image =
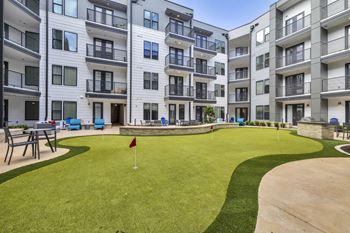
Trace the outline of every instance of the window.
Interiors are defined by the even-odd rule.
[[[39,101],[25,101],[25,120],[32,121],[36,120],[35,121],[39,120]]]
[[[236,47],[236,56],[240,56],[248,54],[248,47]]]
[[[62,50],[62,40],[63,32],[60,30],[53,29],[52,32],[52,48],[54,49],[58,49]]]
[[[25,69],[25,85],[30,86],[38,86],[39,84],[39,69],[38,67],[26,66]]]
[[[248,67],[243,67],[245,68],[236,68],[235,71],[236,78],[237,80],[240,79],[247,79],[248,77]]]
[[[156,73],[144,72],[144,89],[147,89],[158,90],[158,77],[159,77],[158,73]]]
[[[144,41],[144,58],[151,58],[151,47],[152,43],[147,41]]]
[[[158,60],[159,54],[159,45],[156,43],[152,43],[152,59],[154,60]]]
[[[257,105],[259,106],[256,106],[256,120],[269,120],[269,105],[264,105],[266,106],[261,105]]]
[[[218,97],[225,97],[225,85],[215,84],[215,96]]]
[[[76,17],[78,16],[78,4],[77,0],[53,0],[53,12],[59,14],[63,14],[67,16]],[[64,8],[64,12],[63,10]]]
[[[63,119],[72,118],[72,119],[76,119],[77,117],[77,102],[65,101],[63,103]]]
[[[264,41],[267,42],[270,40],[270,28],[268,27],[263,30],[265,31],[264,35],[265,33],[264,37]]]
[[[52,101],[52,117],[51,115],[52,120],[62,120],[62,101]]]
[[[77,68],[73,67],[66,67],[65,65],[64,70],[64,85],[69,86],[77,86]]]
[[[270,67],[269,66],[269,53],[268,53],[261,55],[257,57],[256,58],[256,70],[260,70],[266,68]]]
[[[183,104],[179,104],[179,120],[185,120],[185,105]]]
[[[152,110],[151,114],[152,120],[158,120],[158,104],[153,103],[151,106],[152,106]]]
[[[76,33],[68,32],[64,32],[64,50],[68,51],[77,52],[77,37],[78,37]]]
[[[143,110],[144,108],[143,115],[143,119],[146,120],[158,120],[158,104],[154,103],[144,103]]]
[[[215,71],[217,75],[225,75],[225,64],[223,63],[215,62]]]
[[[225,107],[215,107],[215,114],[216,118],[226,119],[225,118]]]
[[[157,30],[159,29],[159,17],[158,13],[156,13],[145,10],[144,13],[144,27],[151,28]]]
[[[270,29],[269,27],[265,27],[267,28],[260,30],[261,31],[257,32],[256,37],[256,46],[258,46],[269,41],[270,35]]]
[[[269,92],[269,79],[267,79],[265,80],[257,81],[256,84],[256,95],[268,94]]]
[[[158,78],[159,80],[158,76],[159,77],[158,73],[152,73],[152,83],[151,87],[152,85],[152,90],[158,90]]]
[[[216,46],[216,51],[220,53],[226,53],[225,44],[225,42],[223,42],[225,41],[215,40]]]
[[[53,65],[52,68],[52,84],[55,85],[62,85],[62,66],[57,65]]]
[[[266,79],[264,83],[264,93],[267,94],[269,93],[269,79]]]

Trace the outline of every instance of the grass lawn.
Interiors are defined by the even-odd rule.
[[[71,152],[65,156],[0,175],[0,232],[110,232],[123,231],[127,233],[144,232],[254,232],[258,205],[257,200],[257,191],[261,177],[272,168],[289,161],[311,158],[342,155],[332,148],[340,142],[326,141],[317,141],[296,136],[289,131],[266,129],[241,128],[237,129],[218,130],[212,134],[189,136],[159,137],[138,137],[139,170],[133,171],[133,152],[127,147],[132,137],[112,136],[97,136],[66,139],[60,142],[60,147],[71,147]]]

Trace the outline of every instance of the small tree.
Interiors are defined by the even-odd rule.
[[[214,108],[211,106],[207,106],[206,108],[205,106],[204,113],[205,123],[214,123],[216,118]]]

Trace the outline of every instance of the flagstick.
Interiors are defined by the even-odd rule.
[[[134,153],[135,151],[134,156],[134,167],[133,167],[135,170],[138,169],[137,164],[136,155],[137,151],[136,150],[137,146],[135,146]]]

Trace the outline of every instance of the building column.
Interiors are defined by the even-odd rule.
[[[321,64],[322,48],[322,41],[326,41],[327,37],[327,31],[321,27],[321,7],[325,2],[327,0],[311,0],[311,7],[312,10],[311,15],[311,117],[316,121],[321,121],[328,122],[328,100],[321,97],[322,87],[322,83],[324,79],[327,79],[328,73],[328,68],[326,64]]]
[[[4,1],[0,1],[0,128],[3,128],[4,124],[4,58],[3,54],[4,42]]]

